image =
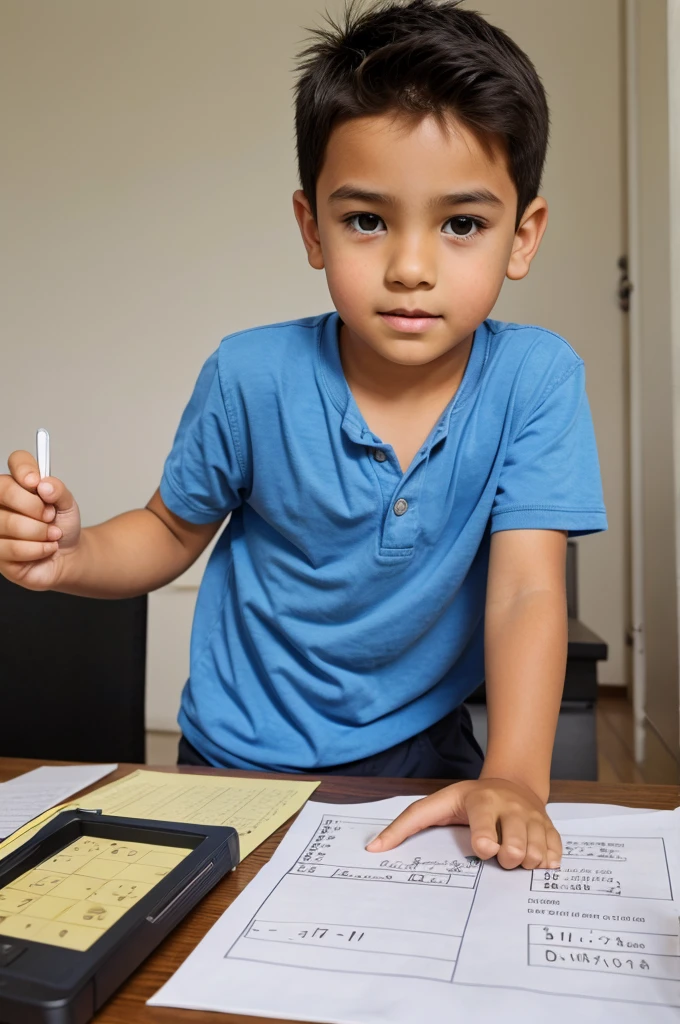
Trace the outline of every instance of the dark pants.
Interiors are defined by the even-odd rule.
[[[413,737],[375,755],[344,764],[311,771],[306,774],[459,779],[473,779],[479,776],[483,762],[483,753],[474,736],[469,711],[465,705],[461,705],[440,721]],[[182,734],[179,742],[177,763],[181,765],[211,766]]]

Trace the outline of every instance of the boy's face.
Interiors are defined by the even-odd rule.
[[[333,302],[354,343],[366,345],[388,362],[414,367],[431,363],[468,339],[493,308],[505,276],[518,279],[526,275],[547,223],[547,203],[539,197],[526,209],[516,232],[517,194],[500,147],[487,151],[470,131],[452,120],[446,132],[430,116],[414,124],[386,115],[350,120],[332,131],[317,186],[317,221],[302,190],[294,194],[294,207],[312,267],[325,270]]]

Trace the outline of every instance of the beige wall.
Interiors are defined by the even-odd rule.
[[[51,431],[53,468],[77,496],[85,525],[144,504],[157,486],[177,423],[202,362],[227,333],[256,324],[309,315],[331,308],[323,274],[309,270],[292,212],[291,195],[296,186],[291,105],[292,57],[320,5],[304,0],[252,0],[246,6],[233,0],[58,0],[3,0],[0,39],[0,122],[3,126],[0,303],[3,324],[0,453],[32,446],[37,425]],[[188,641],[195,591],[165,589],[150,598],[147,722],[151,728],[174,728],[180,690],[188,670]],[[184,578],[193,587],[199,582],[206,555]]]
[[[176,424],[201,364],[224,334],[250,325],[312,314],[331,307],[323,276],[308,269],[292,214],[290,195],[296,186],[290,70],[308,24],[321,21],[322,0],[197,0],[3,0],[0,39],[0,122],[3,126],[0,303],[3,324],[0,452],[32,446],[36,427],[44,424],[53,434],[53,469],[75,491],[86,525],[144,503],[156,487]],[[567,335],[586,360],[611,524],[610,535],[581,541],[582,618],[609,641],[611,656],[601,678],[620,683],[626,676],[623,642],[626,596],[621,326],[614,300],[616,258],[621,251],[618,91],[618,0],[497,0],[481,5],[533,53],[551,95],[554,128],[545,186],[552,207],[549,235],[529,282],[504,291],[499,316],[542,323]],[[150,598],[149,725],[172,729],[188,658],[187,644],[194,591],[166,589]],[[190,586],[200,579],[200,566],[186,574]]]
[[[145,502],[155,488],[180,414],[202,362],[226,333],[255,324],[315,313],[330,307],[323,276],[308,270],[292,214],[291,193],[297,186],[293,158],[289,69],[301,35],[299,25],[310,20],[317,5],[307,0],[285,0],[285,17],[273,0],[252,0],[246,6],[231,0],[101,0],[3,0],[0,63],[3,203],[2,236],[3,379],[14,384],[3,389],[0,434],[2,448],[31,445],[37,424],[52,430],[54,467],[78,495],[86,524]]]

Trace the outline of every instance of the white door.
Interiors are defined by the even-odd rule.
[[[678,711],[677,488],[673,438],[678,424],[678,391],[672,372],[678,373],[678,353],[672,347],[671,188],[669,140],[668,11],[667,0],[627,0],[630,183],[629,194],[633,291],[631,298],[631,354],[635,397],[631,405],[633,501],[632,541],[640,555],[634,561],[634,617],[638,631],[634,678],[634,691],[637,721],[636,750],[639,759],[658,760],[658,742],[649,725],[677,760],[678,756]]]

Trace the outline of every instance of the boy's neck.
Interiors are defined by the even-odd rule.
[[[379,401],[417,403],[449,393],[449,400],[455,393],[463,378],[471,350],[474,333],[436,359],[422,365],[403,365],[384,358],[370,346],[360,340],[342,322],[339,339],[340,358],[347,383],[354,394],[361,393],[368,395]]]

